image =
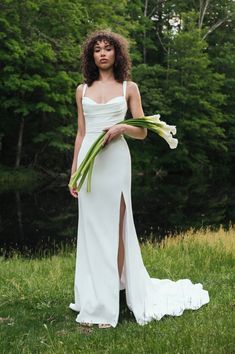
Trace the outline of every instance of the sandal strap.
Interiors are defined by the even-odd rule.
[[[97,325],[99,326],[97,327],[102,328],[109,328],[112,326],[109,324],[101,324],[103,323]]]

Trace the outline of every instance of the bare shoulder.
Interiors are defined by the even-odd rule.
[[[133,99],[131,98],[135,99],[139,97],[140,95],[139,89],[137,83],[136,83],[132,81],[127,81],[127,93],[128,99]]]
[[[131,92],[137,92],[139,90],[138,87],[137,83],[136,83],[132,81],[127,81],[127,87],[130,93]]]
[[[82,95],[84,84],[79,84],[76,89],[76,96],[81,97]]]
[[[80,84],[79,84],[76,89],[76,93],[75,94],[77,102],[80,101],[81,101],[83,93],[84,83]]]

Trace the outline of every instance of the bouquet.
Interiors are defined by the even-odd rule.
[[[76,172],[71,176],[68,186],[71,188],[75,188],[78,192],[80,190],[87,175],[87,192],[91,192],[91,179],[94,162],[96,155],[99,153],[103,146],[104,135],[107,133],[103,131],[100,135],[91,146]],[[178,140],[172,137],[176,134],[176,127],[169,125],[162,121],[160,121],[160,114],[156,115],[139,118],[134,118],[121,121],[116,124],[126,124],[139,127],[143,127],[148,129],[154,132],[166,140],[169,145],[170,149],[175,149],[178,144]],[[77,186],[78,179],[79,181]]]

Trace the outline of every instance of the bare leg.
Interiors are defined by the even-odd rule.
[[[124,233],[123,224],[125,211],[126,205],[125,207],[125,202],[122,194],[121,196],[120,210],[119,227],[119,239],[118,258],[118,265],[119,277],[121,278],[122,271],[124,262],[124,241],[123,243]],[[98,327],[101,328],[109,328],[112,326],[109,324],[98,324]]]

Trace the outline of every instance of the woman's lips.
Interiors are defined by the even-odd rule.
[[[100,63],[106,63],[107,61],[107,59],[102,59],[101,58]]]

